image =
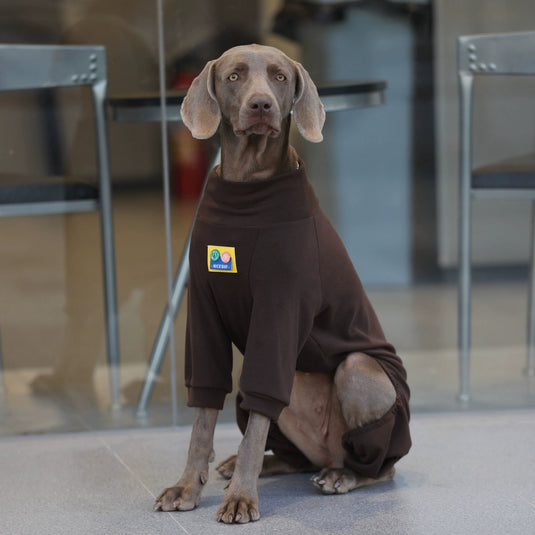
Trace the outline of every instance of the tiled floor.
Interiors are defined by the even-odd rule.
[[[181,533],[194,535],[240,533],[263,534],[389,534],[393,535],[506,534],[531,535],[535,524],[535,484],[533,474],[535,463],[535,410],[527,411],[429,415],[418,415],[412,420],[413,448],[409,455],[398,463],[395,480],[338,496],[323,496],[314,489],[307,474],[271,477],[260,480],[259,491],[261,519],[247,526],[227,526],[216,523],[215,516],[224,492],[225,481],[212,469],[200,506],[192,512],[156,513],[151,510],[154,498],[164,487],[174,483],[184,464],[190,428],[116,431],[25,437],[9,437],[0,440],[0,502],[2,506],[1,534],[111,534],[116,535]],[[225,424],[218,427],[215,440],[216,462],[235,452],[240,438],[236,426]]]

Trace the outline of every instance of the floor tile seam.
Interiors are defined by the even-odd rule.
[[[98,438],[102,444],[109,452],[124,468],[142,487],[155,501],[156,497],[150,489],[145,483],[138,475],[118,453],[113,449],[111,445],[106,442],[102,436]],[[170,513],[165,513],[174,523],[178,525],[183,532],[188,535],[192,535],[186,529],[178,520],[175,515],[173,515]]]
[[[95,440],[100,441],[109,439],[113,441],[117,438],[132,437],[138,436],[142,438],[150,437],[154,435],[167,437],[171,436],[188,439],[191,434],[192,424],[185,424],[177,427],[168,426],[145,428],[103,429],[85,428],[81,430],[60,432],[24,434],[0,434],[0,448],[18,448],[20,444],[41,442],[46,446],[51,442],[55,442],[59,440],[72,441],[80,441]],[[239,440],[242,436],[235,422],[229,423],[223,422],[218,424],[218,430],[215,432],[221,431],[219,440]]]
[[[520,492],[517,492],[515,493],[519,499],[528,504],[531,508],[535,510],[535,501],[529,499]]]
[[[469,409],[463,410],[431,411],[421,412],[417,411],[412,414],[411,420],[414,422],[423,422],[435,424],[442,423],[446,423],[450,424],[452,420],[457,420],[458,423],[465,424],[468,419],[477,418],[477,425],[485,425],[491,422],[491,418],[498,418],[502,421],[509,424],[526,423],[531,424],[535,423],[535,409],[528,407],[510,408],[486,410]],[[513,423],[509,418],[514,417]]]

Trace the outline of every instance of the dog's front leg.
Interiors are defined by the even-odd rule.
[[[208,479],[208,466],[213,449],[213,437],[219,410],[204,408],[196,408],[186,467],[182,476],[175,486],[165,489],[156,500],[153,510],[170,511],[178,510],[185,511],[195,508],[199,503],[203,487]]]
[[[258,520],[260,516],[258,506],[257,481],[262,468],[265,446],[270,424],[270,419],[256,412],[250,412],[247,428],[238,452],[235,469],[231,480],[228,485],[223,502],[217,514],[217,520],[226,523],[245,523]]]

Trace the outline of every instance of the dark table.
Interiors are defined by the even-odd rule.
[[[384,92],[387,86],[386,81],[374,80],[357,80],[331,83],[319,86],[317,90],[327,112],[340,111],[355,108],[362,108],[383,105],[385,100]],[[113,120],[125,122],[157,122],[161,120],[160,97],[158,93],[148,93],[146,94],[122,96],[109,98],[108,103],[111,109]],[[181,121],[180,112],[180,106],[187,92],[172,90],[165,96],[167,121]]]

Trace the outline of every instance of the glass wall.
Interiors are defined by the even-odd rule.
[[[292,132],[292,143],[303,158],[320,201],[345,243],[389,338],[406,362],[413,394],[413,410],[447,410],[467,408],[458,403],[455,264],[457,169],[456,37],[461,34],[529,29],[535,10],[530,0],[411,1],[229,0],[4,0],[0,2],[0,44],[105,45],[107,57],[107,116],[114,227],[120,364],[120,407],[114,407],[106,340],[100,221],[98,212],[0,217],[0,435],[190,423],[183,377],[187,290],[178,303],[170,353],[161,332],[168,298],[182,287],[171,284],[178,271],[204,178],[217,152],[218,140],[195,141],[177,119],[180,96],[207,62],[234,45],[257,42],[276,46],[303,63],[318,86],[357,80],[387,82],[384,103],[328,113],[322,145],[311,145]],[[525,305],[530,205],[501,206],[480,211],[476,232],[482,235],[477,255],[481,268],[474,295],[474,408],[534,406],[534,384],[521,373],[525,362]],[[98,173],[93,106],[89,87],[0,92],[0,201],[14,179],[35,185],[40,176],[67,176],[94,184]],[[534,87],[514,85],[515,109],[500,137],[480,146],[481,159],[498,149],[523,150],[533,146],[533,120],[519,127],[522,116],[534,116],[528,101]],[[483,132],[504,122],[502,97],[510,89],[497,85],[486,108],[503,112],[493,123],[485,119],[475,125]],[[168,120],[162,131],[160,103],[160,75],[163,71]],[[483,235],[486,225],[505,233],[499,243]],[[229,395],[221,420],[233,420],[233,397]],[[237,383],[242,359],[236,351],[234,373]],[[0,85],[15,73],[0,71]],[[166,190],[171,211],[166,212]],[[159,24],[158,5],[164,13]]]

